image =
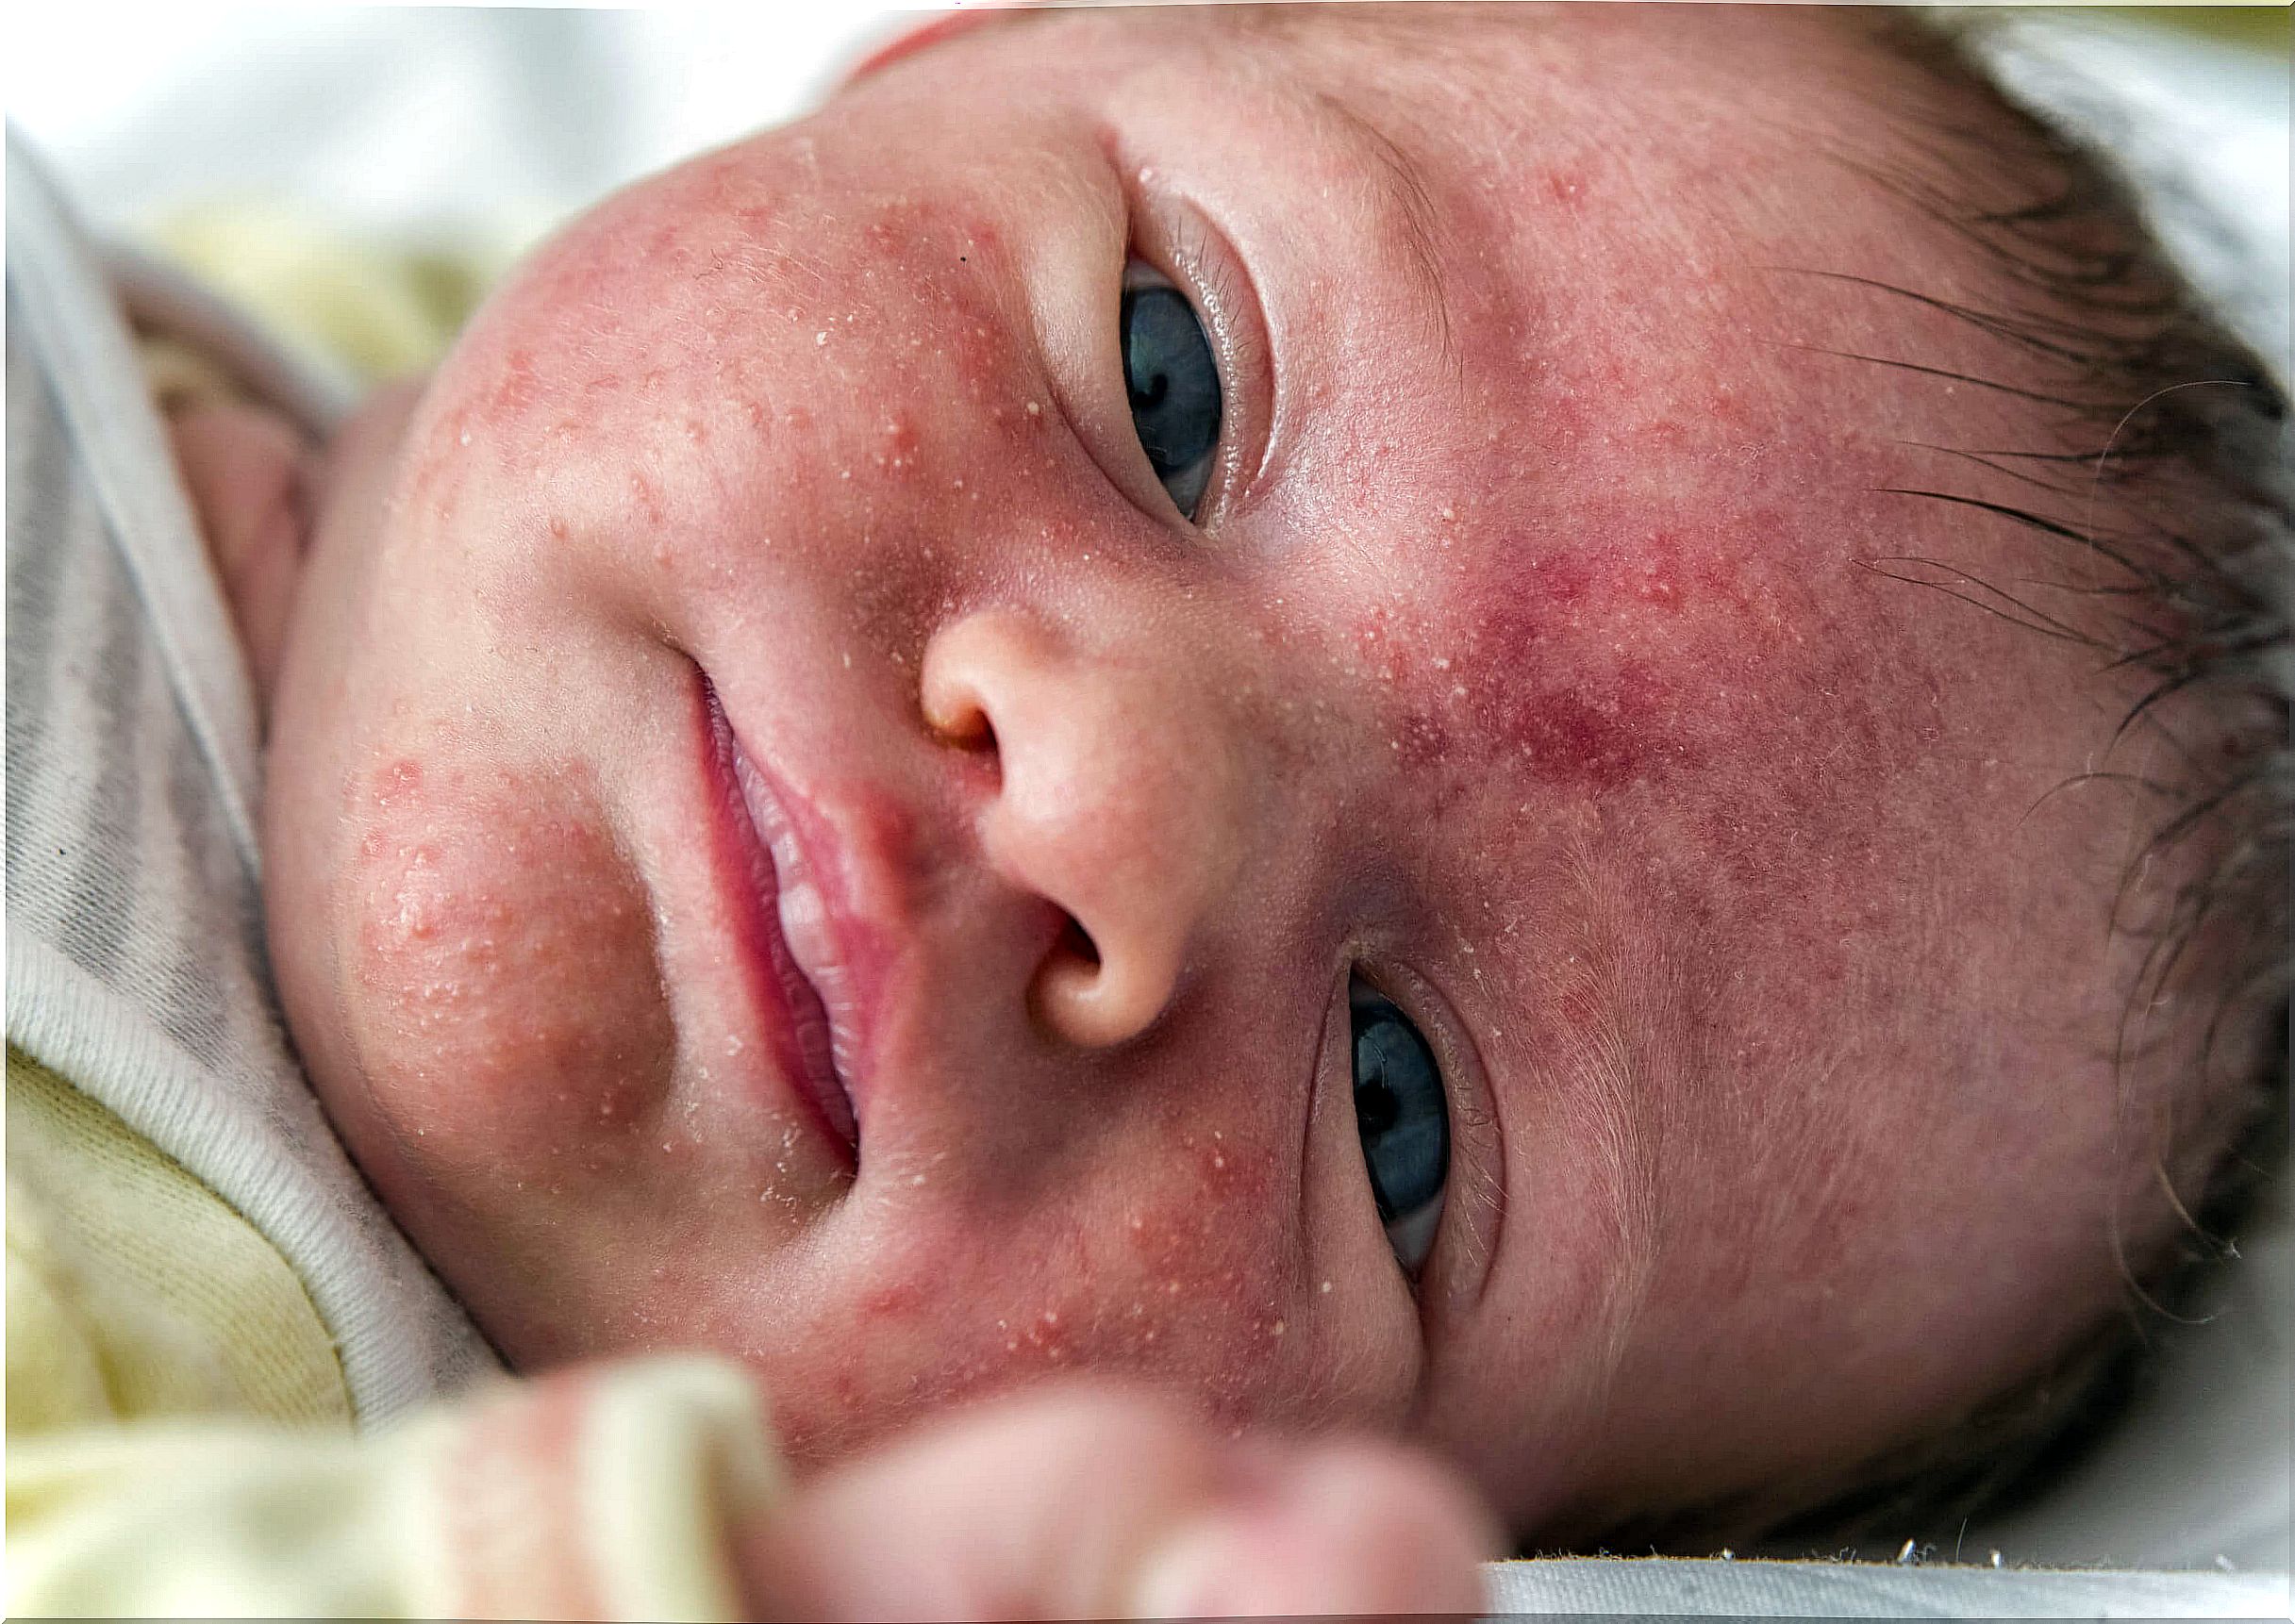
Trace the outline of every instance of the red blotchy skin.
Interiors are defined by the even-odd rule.
[[[1506,652],[1495,660],[1501,670],[1552,672],[1522,681],[1467,680],[1465,733],[1502,759],[1508,752],[1548,795],[1607,799],[1631,788],[1669,808],[1699,807],[1698,842],[1710,855],[1758,868],[1765,859],[1751,832],[1729,822],[1720,788],[1778,807],[1765,837],[1838,850],[1860,845],[1890,819],[1888,772],[1936,742],[1935,683],[1922,657],[1883,624],[1869,627],[1857,649],[1811,633],[1841,616],[1844,579],[1831,595],[1760,555],[1763,538],[1778,533],[1780,514],[1760,508],[1728,525],[1649,529],[1538,563],[1488,591],[1488,613],[1472,630],[1470,647]],[[1764,729],[1764,754],[1749,757],[1741,743],[1751,728]],[[1742,794],[1759,775],[1758,797]],[[1496,768],[1488,758],[1466,771]]]
[[[1911,555],[2013,576],[2039,566],[2020,539],[1887,493],[1952,476],[1922,445],[2013,444],[2036,432],[2020,406],[1819,353],[1900,354],[1981,374],[2025,363],[1931,308],[1776,270],[1798,265],[1981,297],[1983,268],[1858,171],[1899,157],[1871,108],[1941,93],[1871,48],[1854,16],[1610,7],[1393,18],[1373,8],[1086,11],[1009,18],[883,66],[803,124],[702,157],[608,200],[545,246],[480,313],[418,402],[385,403],[354,436],[310,554],[274,706],[265,821],[274,958],[293,1033],[330,1113],[401,1222],[515,1364],[693,1346],[746,1360],[800,1459],[828,1459],[953,1399],[1084,1367],[1144,1374],[1226,1422],[1398,1430],[1445,1451],[1524,1530],[1817,1473],[1902,1438],[2031,1367],[2114,1300],[2116,950],[2099,951],[2129,808],[2051,791],[2109,737],[2117,700],[2082,659],[1874,567]],[[1392,1000],[1443,1070],[1452,1149],[1440,1234],[1407,1273],[1373,1208],[1354,1105],[1349,986]],[[1137,439],[1114,341],[1128,259],[1189,292],[1221,364],[1222,459],[1192,524],[1176,513]],[[856,1169],[797,1096],[752,951],[769,907],[822,992],[860,1126]],[[808,875],[768,897],[724,854],[698,704],[704,676],[784,807]]]
[[[1195,1370],[1211,1353],[1212,1376],[1202,1391],[1208,1412],[1232,1425],[1286,1412],[1278,1383],[1296,1374],[1296,1360],[1282,1360],[1289,1332],[1281,1309],[1295,1265],[1260,1256],[1217,1231],[1216,1217],[1225,1203],[1263,1199],[1267,1172],[1219,1140],[1183,1132],[1178,1143],[1195,1154],[1195,1175],[1153,1205],[1131,1204],[1090,1229],[1073,1226],[1035,1237],[1021,1254],[982,1257],[962,1244],[918,1250],[893,1276],[859,1301],[859,1337],[834,1361],[852,1373],[827,1420],[804,1412],[801,1447],[807,1455],[833,1455],[847,1444],[846,1432],[876,1431],[882,1420],[861,1413],[888,1400],[870,1377],[887,1365],[904,1368],[904,1379],[887,1384],[903,1409],[925,1410],[957,1398],[1009,1385],[1018,1375],[1089,1367],[1119,1367],[1167,1379]],[[956,1290],[982,1303],[982,1334],[953,1345],[942,1335],[920,1361],[912,1342],[932,1334]],[[1208,1341],[1206,1332],[1233,1322],[1259,1346],[1246,1357],[1231,1331]],[[919,1227],[956,1237],[978,1226],[976,1220]]]
[[[542,1138],[570,1093],[603,1121],[623,1119],[669,1035],[660,1011],[643,999],[618,1007],[598,1002],[596,971],[633,949],[649,949],[649,921],[623,864],[590,819],[558,815],[516,773],[479,789],[457,770],[440,774],[439,795],[427,794],[421,766],[404,758],[383,769],[373,790],[374,819],[362,836],[348,883],[362,897],[361,922],[352,971],[373,994],[365,1016],[397,1030],[362,1035],[372,1044],[415,1036],[440,1061],[412,1082],[438,1090],[433,1109],[441,1132],[510,1130],[533,1102],[521,1096],[526,1079],[538,1070],[560,1081],[561,1098],[531,1129]],[[510,977],[583,1014],[584,1025],[569,1028],[559,1019],[503,1022],[492,985]],[[495,879],[495,862],[533,870],[578,901],[578,908],[536,908]],[[478,820],[489,835],[491,869],[483,881],[455,871],[470,847],[457,822],[465,816]]]
[[[1543,781],[1601,793],[1652,773],[1702,771],[1698,695],[1682,692],[1678,670],[1658,670],[1648,660],[1625,661],[1601,678],[1572,677],[1530,688],[1483,683],[1479,696],[1470,690],[1471,728],[1475,736],[1514,747]],[[1743,593],[1733,589],[1720,561],[1706,554],[1685,571],[1681,538],[1653,530],[1631,545],[1613,541],[1539,563],[1510,589],[1495,592],[1487,622],[1475,630],[1475,646],[1503,649],[1519,667],[1568,653],[1571,627],[1656,615],[1695,617],[1694,627],[1674,635],[1705,637],[1733,652],[1778,626],[1753,623]]]

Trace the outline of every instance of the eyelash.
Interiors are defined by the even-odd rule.
[[[1440,1075],[1449,1128],[1448,1171],[1439,1223],[1422,1268],[1406,1281],[1428,1335],[1470,1312],[1488,1284],[1505,1226],[1508,1202],[1505,1135],[1490,1094],[1491,1081],[1473,1036],[1457,1018],[1455,1003],[1393,951],[1358,951],[1350,956],[1338,995],[1344,1000],[1349,983],[1360,982],[1402,1009],[1427,1044]],[[1341,1074],[1353,1078],[1351,1051]]]
[[[1361,1054],[1361,1034],[1356,1027],[1357,1013],[1390,1012],[1429,1067],[1440,1115],[1438,1125],[1439,1159],[1435,1192],[1406,1211],[1380,1214],[1383,1228],[1415,1296],[1449,1222],[1448,1208],[1458,1160],[1455,1129],[1460,1091],[1454,1081],[1440,1043],[1401,1000],[1387,992],[1383,979],[1364,974],[1358,965],[1349,970],[1346,986],[1350,1037],[1347,1066],[1358,1133],[1362,1131],[1364,1093],[1355,1066]],[[1433,1224],[1414,1263],[1404,1256],[1406,1246],[1397,1234],[1398,1228],[1410,1235],[1430,1220]],[[1383,1181],[1372,1164],[1372,1149],[1366,1140],[1363,1149],[1365,1167],[1375,1199],[1384,1199]],[[1393,1058],[1392,1045],[1386,1045],[1381,1052]]]
[[[1226,411],[1215,457],[1215,469],[1195,529],[1209,534],[1233,515],[1262,472],[1272,450],[1272,364],[1253,282],[1225,239],[1189,206],[1139,185],[1136,179],[1127,189],[1129,220],[1123,264],[1141,264],[1183,292],[1194,307],[1211,342]],[[1118,172],[1135,177],[1146,173],[1136,165]]]
[[[1184,214],[1175,224],[1174,232],[1179,239],[1171,257],[1173,266],[1183,271],[1192,284],[1198,308],[1203,311],[1220,347],[1226,348],[1235,322],[1233,313],[1239,295],[1237,273],[1227,261],[1222,245],[1214,247],[1206,228]]]

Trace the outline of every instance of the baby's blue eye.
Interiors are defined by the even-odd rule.
[[[1222,392],[1213,350],[1189,299],[1170,285],[1149,284],[1124,288],[1120,307],[1120,340],[1126,389],[1135,428],[1155,472],[1182,515],[1193,521],[1208,483],[1222,420]]]
[[[1379,1215],[1404,1270],[1414,1277],[1431,1250],[1441,1214],[1449,1160],[1446,1093],[1439,1065],[1423,1036],[1394,1003],[1356,981],[1348,991],[1353,1038],[1354,1099],[1364,1158]]]

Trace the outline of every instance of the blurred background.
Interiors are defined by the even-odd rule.
[[[24,7],[9,23],[8,116],[51,156],[99,220],[121,224],[201,197],[266,195],[324,206],[347,224],[383,229],[487,230],[559,214],[607,188],[697,150],[791,116],[825,93],[845,67],[923,14],[856,4],[774,2],[671,9],[266,5],[191,0],[164,8],[98,4]]]
[[[10,125],[47,159],[90,224],[176,258],[359,374],[374,376],[425,364],[489,281],[540,235],[608,191],[696,152],[794,116],[818,101],[876,45],[926,20],[928,12],[781,0],[676,9],[258,5],[192,0],[167,8],[93,4],[16,8],[8,26],[5,91]]]

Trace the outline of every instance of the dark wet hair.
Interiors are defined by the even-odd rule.
[[[1982,497],[1944,477],[1897,495],[1953,507],[1975,523],[2012,523],[2076,567],[2056,582],[1979,577],[1934,559],[1872,559],[1868,566],[2093,653],[2097,669],[2139,682],[2113,745],[2144,733],[2170,743],[2168,775],[2119,771],[2115,753],[2064,787],[2112,780],[2153,807],[2151,832],[2124,875],[2112,923],[2142,946],[2113,1058],[2124,1082],[2145,1064],[2177,1066],[2176,1100],[2192,1107],[2157,1153],[2163,1216],[2123,1225],[2124,1300],[2103,1324],[2031,1379],[1916,1440],[1843,1471],[1609,1529],[1601,1542],[1611,1550],[1895,1556],[1906,1540],[1948,1552],[1970,1516],[2004,1510],[2054,1480],[2157,1375],[2159,1345],[2173,1338],[2286,1169],[2288,1145],[2289,882],[2295,792],[2288,704],[2295,691],[2295,477],[2284,389],[2168,261],[2113,163],[2011,104],[1979,64],[1984,18],[1948,23],[1863,12],[1848,20],[1915,75],[1917,110],[1890,109],[1899,158],[1843,160],[1930,220],[1987,270],[1995,293],[1983,307],[1943,301],[1912,287],[1872,287],[1976,326],[2016,353],[2015,381],[1862,358],[2025,401],[2036,430],[2020,449],[1930,447],[1941,466],[1982,471]],[[2210,1011],[2197,1042],[2160,1043],[2149,1018],[2172,997]]]

